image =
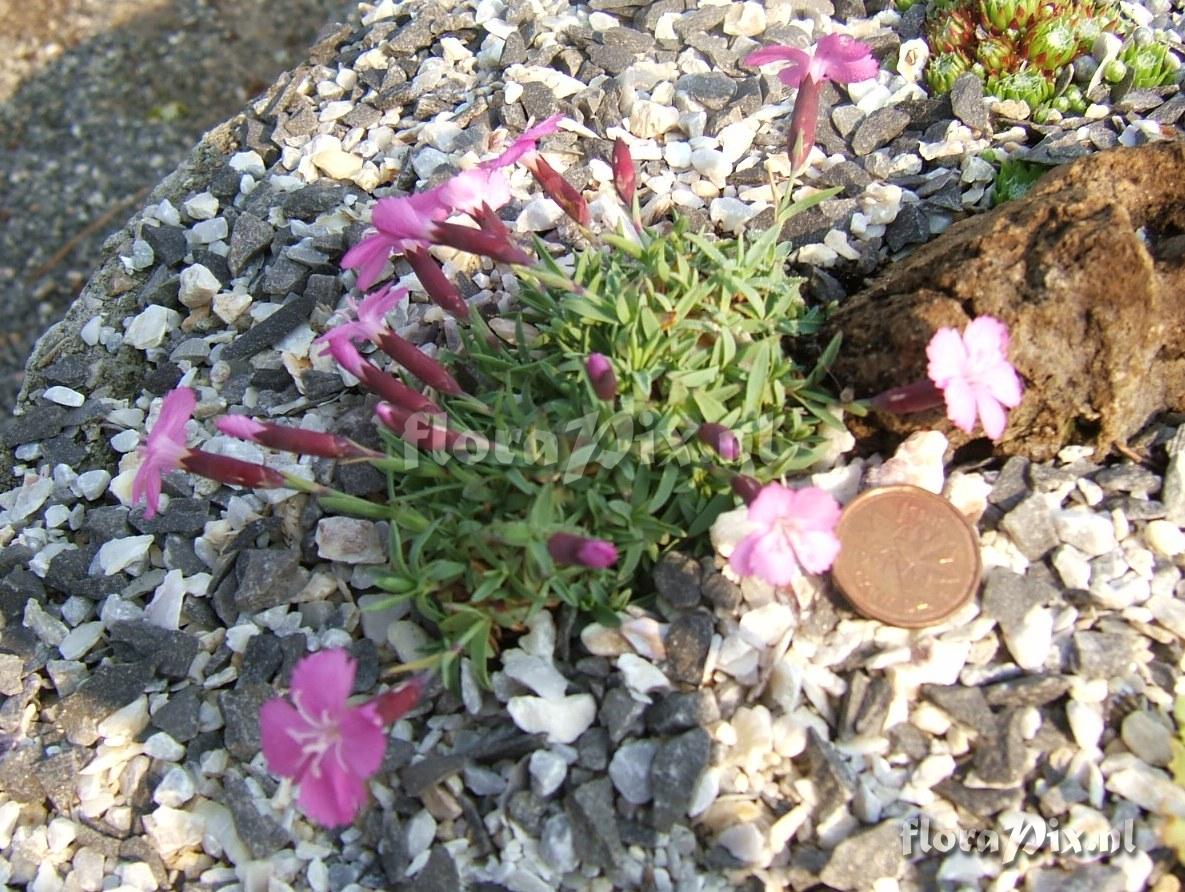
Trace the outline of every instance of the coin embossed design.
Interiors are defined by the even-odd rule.
[[[977,590],[981,573],[979,540],[973,527],[949,501],[928,491],[909,485],[892,485],[866,491],[847,505],[835,530],[842,547],[832,569],[832,577],[854,608],[864,616],[897,626],[915,628],[940,623],[965,604]]]

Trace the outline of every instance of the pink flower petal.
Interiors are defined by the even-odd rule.
[[[155,516],[158,509],[162,485],[161,474],[180,467],[182,458],[187,454],[185,427],[192,415],[196,402],[196,394],[190,388],[182,387],[171,391],[164,397],[155,423],[140,451],[141,463],[133,479],[132,496],[134,504],[142,501],[146,504],[145,516],[150,519]]]
[[[341,262],[341,266],[346,269],[355,269],[357,273],[357,284],[360,289],[366,290],[378,279],[394,247],[392,240],[381,233],[375,233],[364,238],[346,253]]]
[[[559,123],[564,120],[564,115],[557,113],[547,118],[525,131],[498,157],[482,164],[484,168],[491,169],[504,167],[516,163],[524,156],[536,151],[538,140],[545,136],[555,133],[559,128]]]
[[[1006,362],[1000,364],[992,370],[987,386],[993,397],[1003,405],[1009,408],[1013,408],[1020,404],[1023,397],[1023,388],[1019,376],[1014,368]]]
[[[341,721],[342,751],[347,758],[347,762],[350,772],[362,778],[367,778],[376,772],[382,764],[386,749],[387,738],[373,704],[368,704],[355,709],[350,709]]]
[[[385,326],[385,317],[399,302],[407,297],[407,289],[389,286],[366,296],[356,308],[356,317],[360,328],[368,339],[373,340]]]
[[[800,528],[811,530],[820,530],[830,532],[834,529],[840,518],[841,508],[832,496],[818,487],[807,487],[794,492],[790,510],[797,520]]]
[[[981,390],[976,393],[976,405],[979,418],[985,432],[992,441],[999,440],[1007,424],[1007,415],[1001,403],[985,390]]]
[[[938,387],[943,388],[952,379],[962,375],[967,362],[967,353],[962,337],[952,328],[945,327],[939,329],[932,337],[927,347],[928,366],[927,371],[928,376]]]
[[[795,498],[794,491],[778,483],[771,483],[765,487],[749,507],[747,518],[750,522],[764,526],[770,526],[782,518],[790,515],[794,512]]]
[[[811,54],[801,49],[785,45],[773,45],[752,52],[743,60],[743,64],[748,67],[757,67],[776,62],[784,62],[801,69],[804,73],[811,60]]]
[[[219,431],[229,436],[245,440],[254,440],[258,435],[267,429],[264,425],[246,415],[237,414],[222,416],[215,420],[215,425]]]
[[[876,77],[879,67],[868,46],[846,35],[828,34],[821,39],[814,49],[815,57],[823,63],[823,77],[840,83],[852,83]]]
[[[829,530],[803,530],[795,536],[793,541],[795,553],[802,567],[809,572],[815,574],[823,573],[831,567],[840,550],[840,543],[836,536]]]
[[[451,209],[441,200],[442,194],[439,188],[400,197],[379,199],[372,212],[372,224],[384,235],[396,243],[405,242],[428,244],[430,239],[430,226],[433,221],[447,218]],[[396,250],[406,250],[405,246],[398,246]]]
[[[263,704],[259,715],[261,747],[271,772],[287,777],[297,778],[306,760],[306,753],[295,735],[307,730],[308,724],[296,709],[283,699],[272,699]]]
[[[315,717],[325,714],[333,716],[341,714],[346,708],[346,701],[350,694],[354,681],[356,666],[354,659],[344,649],[334,648],[312,654],[299,661],[293,671],[291,684],[292,698],[302,710]]]
[[[971,432],[974,428],[977,415],[977,404],[975,390],[964,378],[953,378],[944,389],[944,398],[947,409],[947,416],[955,426],[967,433]]]
[[[497,210],[509,202],[511,197],[509,182],[504,171],[495,168],[479,167],[464,171],[453,177],[437,188],[441,191],[441,201],[451,210],[442,219],[457,213],[470,214],[480,209],[483,204],[488,206],[492,210]]]
[[[783,531],[774,530],[759,535],[749,561],[753,574],[776,586],[788,585],[800,574],[797,556],[790,539]]]
[[[305,814],[323,826],[335,827],[352,823],[367,798],[367,789],[363,780],[356,776],[327,766],[333,763],[330,758],[322,758],[319,772],[307,771],[301,781],[298,802]]]

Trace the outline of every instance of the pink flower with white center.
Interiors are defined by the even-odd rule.
[[[541,138],[554,134],[559,128],[559,123],[565,119],[562,114],[556,114],[547,118],[525,131],[498,157],[482,163],[482,168],[495,169],[511,165],[515,163],[525,156],[531,155],[537,151],[537,143]]]
[[[955,426],[967,433],[973,431],[977,418],[992,441],[1001,438],[1007,423],[1007,409],[1018,406],[1022,397],[1022,385],[1018,374],[1007,358],[1009,336],[1007,325],[992,316],[981,316],[972,320],[961,335],[952,328],[938,329],[927,347],[928,376],[943,393],[948,416]]]
[[[186,442],[185,429],[196,405],[196,394],[192,389],[183,387],[170,391],[163,400],[156,423],[140,450],[142,461],[133,480],[132,489],[133,502],[145,501],[146,505],[145,517],[151,519],[157,512],[162,487],[161,474],[181,467],[183,459],[189,452]]]
[[[808,51],[784,45],[770,46],[750,53],[743,62],[746,66],[755,67],[776,62],[788,63],[777,75],[783,83],[792,88],[800,87],[806,79],[818,84],[829,79],[844,84],[866,80],[876,76],[879,66],[868,45],[846,35],[828,34]]]
[[[298,801],[303,811],[316,822],[331,827],[351,823],[367,797],[366,780],[380,768],[387,743],[378,704],[373,701],[354,708],[347,704],[356,672],[356,663],[342,648],[317,652],[301,660],[292,671],[291,703],[281,699],[268,700],[260,710],[260,731],[262,750],[271,771],[294,779],[300,786]]]
[[[788,147],[793,167],[797,171],[805,162],[815,141],[821,85],[827,79],[845,84],[869,79],[877,75],[878,65],[868,46],[845,35],[830,34],[825,36],[809,51],[783,45],[768,47],[751,53],[744,61],[745,65],[755,67],[775,62],[789,63],[778,74],[780,80],[789,86],[798,88],[788,134]]]
[[[829,494],[816,487],[793,490],[776,482],[764,487],[748,506],[747,520],[754,529],[738,543],[730,557],[730,567],[741,576],[757,576],[776,586],[789,585],[800,573],[800,569],[815,574],[824,572],[831,566],[840,549],[840,544],[834,533],[841,511],[840,506]]]

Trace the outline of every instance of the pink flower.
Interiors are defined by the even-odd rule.
[[[354,682],[356,663],[343,649],[320,651],[301,660],[292,673],[291,704],[279,698],[266,702],[260,710],[261,747],[271,771],[294,779],[300,786],[298,801],[305,814],[327,827],[351,823],[368,795],[364,782],[380,768],[387,740],[377,704],[371,702],[355,708],[346,704]]]
[[[157,512],[162,485],[162,474],[180,467],[183,459],[189,452],[186,443],[185,426],[192,416],[196,401],[196,395],[193,390],[183,387],[172,390],[165,396],[155,425],[140,450],[142,461],[133,480],[132,489],[133,502],[145,501],[146,505],[145,517],[151,519]]]
[[[778,74],[779,79],[789,87],[799,87],[805,79],[817,84],[829,79],[844,84],[870,79],[877,74],[878,64],[867,45],[846,35],[827,34],[809,51],[783,45],[770,46],[750,53],[744,60],[745,66],[756,67],[775,62],[789,63]]]
[[[840,507],[830,495],[815,486],[795,491],[775,482],[765,486],[748,507],[747,521],[755,527],[736,547],[730,556],[730,567],[741,576],[755,575],[776,586],[787,585],[800,574],[800,567],[810,573],[822,573],[830,567],[839,551],[840,544],[833,531],[840,517]]]
[[[845,35],[830,34],[825,36],[809,51],[783,45],[767,47],[752,53],[743,61],[745,65],[755,67],[775,62],[790,63],[779,72],[779,79],[789,86],[798,88],[788,134],[788,148],[794,170],[798,170],[805,162],[814,144],[818,115],[819,95],[822,82],[827,80],[848,83],[865,80],[875,76],[879,67],[868,46]]]
[[[928,376],[943,393],[949,419],[959,428],[968,434],[973,430],[977,417],[991,440],[999,440],[1007,423],[1006,409],[1019,405],[1022,397],[1022,386],[1019,376],[1007,359],[1009,336],[1007,325],[991,316],[979,316],[967,325],[962,335],[950,328],[938,329],[927,347]]]
[[[607,540],[588,538],[570,533],[555,533],[549,539],[547,545],[549,553],[554,561],[559,564],[583,566],[595,569],[604,569],[615,563],[618,557],[617,547]]]
[[[488,169],[496,169],[514,164],[522,158],[536,152],[538,139],[553,134],[559,129],[559,123],[564,120],[563,114],[555,114],[525,131],[498,157],[482,163],[481,167]]]
[[[481,167],[465,171],[429,190],[405,196],[379,199],[372,213],[372,223],[376,232],[367,236],[347,252],[342,261],[343,268],[358,270],[358,288],[367,290],[379,277],[391,253],[408,253],[414,250],[426,251],[434,241],[433,226],[458,213],[467,214],[477,210],[484,204],[496,209],[510,201],[509,183],[504,173],[497,169]]]

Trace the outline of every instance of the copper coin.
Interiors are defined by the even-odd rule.
[[[846,507],[835,531],[842,547],[832,569],[832,577],[857,611],[867,617],[897,626],[913,628],[940,623],[965,604],[977,589],[981,572],[980,550],[976,531],[949,501],[928,491],[909,485],[892,485],[865,491]]]

